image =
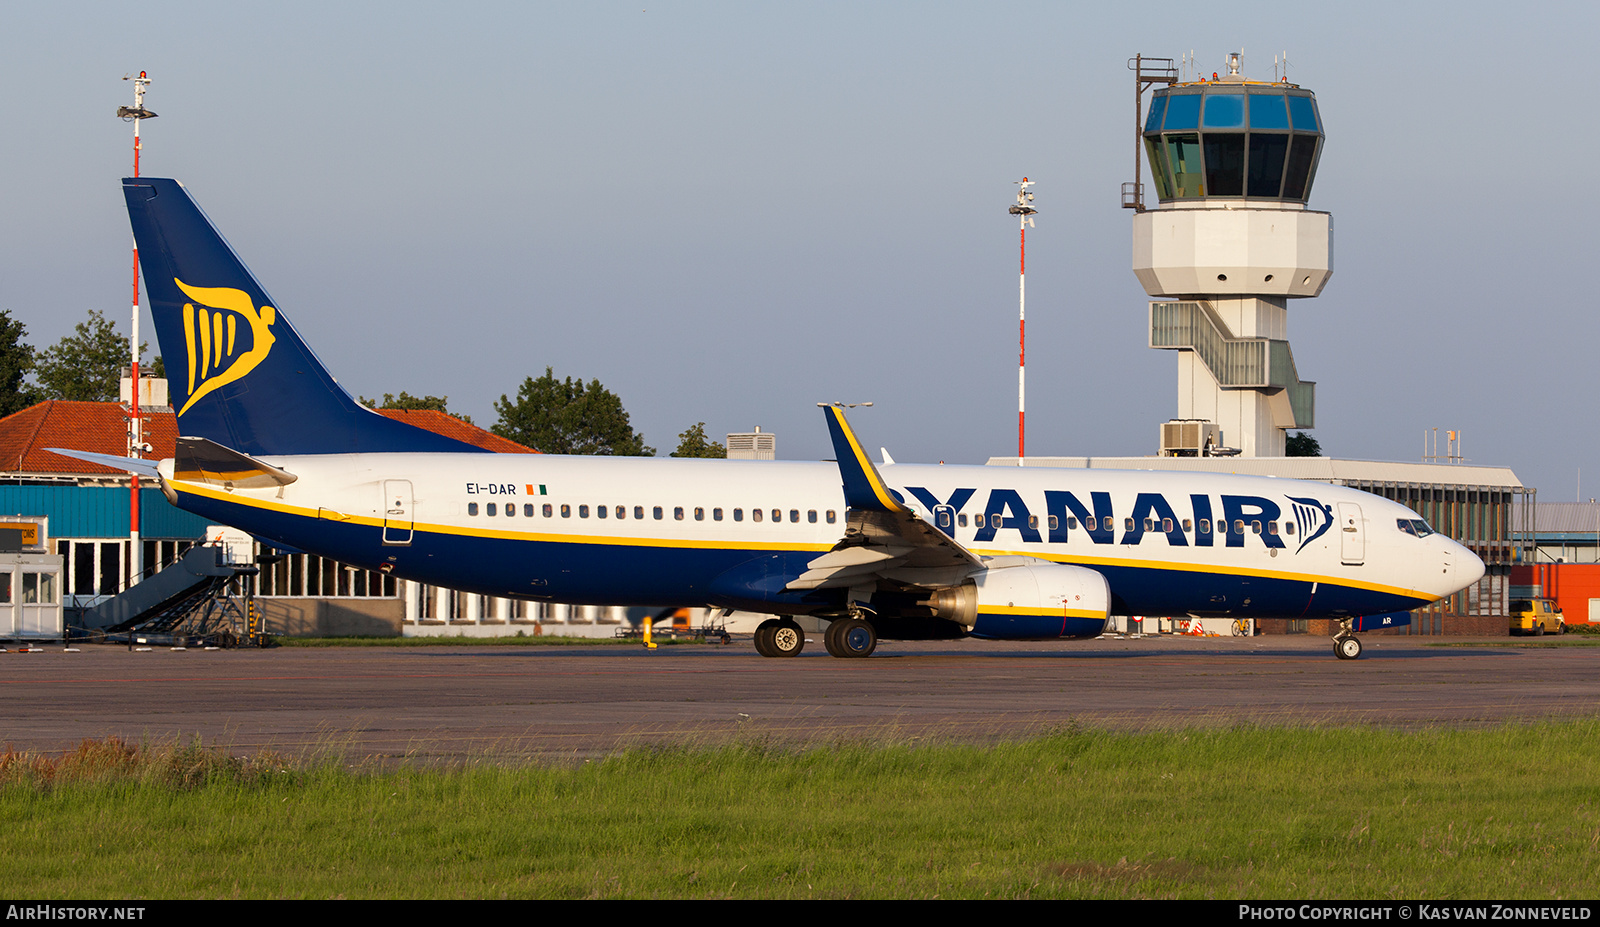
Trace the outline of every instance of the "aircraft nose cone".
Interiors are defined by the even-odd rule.
[[[1452,592],[1471,586],[1484,576],[1486,569],[1484,562],[1474,553],[1462,545],[1452,542],[1452,549],[1449,555],[1454,581]]]

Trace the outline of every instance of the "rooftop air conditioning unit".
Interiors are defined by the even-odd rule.
[[[1192,457],[1207,456],[1207,448],[1219,445],[1219,430],[1214,423],[1204,420],[1172,420],[1161,424],[1160,443],[1160,457]]]

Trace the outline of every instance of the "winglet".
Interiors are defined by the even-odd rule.
[[[900,513],[912,511],[896,498],[886,485],[855,435],[845,416],[843,408],[836,405],[823,405],[843,484],[846,503],[849,508]]]

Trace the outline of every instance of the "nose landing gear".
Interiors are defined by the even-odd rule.
[[[1339,632],[1333,638],[1335,654],[1341,660],[1354,660],[1360,657],[1362,650],[1360,639],[1356,637],[1352,629],[1353,620],[1346,618],[1341,620]]]

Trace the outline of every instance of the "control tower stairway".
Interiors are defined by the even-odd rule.
[[[1315,427],[1315,382],[1299,379],[1289,342],[1279,339],[1234,337],[1207,301],[1192,300],[1171,302],[1155,301],[1150,302],[1150,347],[1194,352],[1222,389],[1247,389],[1267,391],[1270,397],[1276,426],[1283,429]]]
[[[190,548],[180,559],[108,600],[83,612],[82,623],[86,628],[104,630],[90,633],[105,640],[231,645],[238,641],[246,624],[248,592],[242,578],[259,572],[257,566],[226,563],[223,546],[203,545]]]

